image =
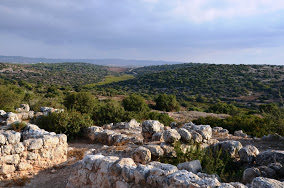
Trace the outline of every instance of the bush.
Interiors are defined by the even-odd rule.
[[[204,172],[208,174],[218,174],[223,182],[240,181],[243,173],[243,168],[237,163],[233,161],[233,160],[228,153],[224,154],[221,149],[220,149],[213,153],[211,149],[206,149],[202,150],[200,146],[201,145],[191,145],[190,149],[185,152],[184,153],[181,149],[181,144],[180,142],[176,142],[174,147],[177,155],[177,157],[170,158],[166,158],[164,157],[159,160],[164,163],[169,163],[175,165],[177,165],[181,163],[190,161],[195,160],[199,160],[203,169]]]
[[[83,134],[83,129],[89,127],[93,125],[93,122],[90,117],[86,114],[82,114],[79,112],[73,110],[73,111],[68,112],[54,113],[50,113],[49,115],[39,118],[36,123],[39,127],[48,131],[57,132],[55,133],[62,134],[66,134],[68,138],[69,139],[73,139],[77,137],[81,137]]]
[[[131,95],[125,98],[124,98],[122,102],[125,110],[129,111],[144,112],[149,111],[149,108],[145,101],[143,97],[140,96],[135,94],[131,94]]]
[[[166,111],[178,111],[180,107],[176,99],[176,96],[174,95],[160,94],[155,100],[156,104],[156,108],[157,110]]]
[[[240,111],[237,107],[232,104],[220,103],[216,103],[218,104],[215,104],[209,107],[207,111],[205,112],[214,113],[221,114],[225,114],[236,115],[240,113]]]
[[[109,101],[103,102],[100,103],[97,109],[95,109],[95,112],[94,112],[92,117],[95,123],[99,125],[103,125],[109,123],[116,123],[124,121],[126,119],[125,116],[125,111],[124,109],[118,101],[110,100]]]
[[[79,112],[84,113],[92,114],[95,107],[97,106],[98,102],[91,93],[87,92],[80,92],[76,93],[71,93],[65,98],[64,103],[64,104],[67,108],[68,109],[74,109]]]
[[[20,94],[21,91],[17,91],[17,88],[12,87],[3,85],[0,85],[0,109],[7,111],[14,111],[15,108],[19,107],[20,104],[22,99],[23,99],[23,94]]]

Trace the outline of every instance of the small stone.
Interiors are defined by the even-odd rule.
[[[137,148],[132,154],[132,159],[136,162],[140,163],[145,164],[151,161],[151,154],[150,150],[144,147],[141,146]]]
[[[163,136],[163,137],[165,141],[165,142],[169,143],[173,143],[179,140],[180,140],[181,136],[180,135],[177,131],[178,130],[172,129],[171,129],[164,131]]]
[[[54,174],[58,171],[54,169],[53,169],[49,172],[52,174]]]
[[[195,174],[202,171],[202,167],[200,161],[198,160],[193,160],[193,161],[181,163],[177,165],[177,168],[180,170],[187,170],[187,171],[195,173]]]
[[[255,157],[259,154],[259,150],[254,146],[252,145],[246,145],[246,146],[240,149],[238,153],[239,153],[240,159],[241,161],[251,163],[255,160]]]

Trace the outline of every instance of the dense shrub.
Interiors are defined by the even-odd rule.
[[[101,125],[109,123],[116,123],[121,122],[125,120],[125,111],[124,109],[118,101],[110,100],[109,101],[103,102],[101,102],[95,110],[92,116],[92,117],[94,121],[97,125]]]
[[[90,116],[85,114],[80,114],[82,113],[73,110],[73,111],[68,112],[54,113],[50,113],[49,115],[39,118],[36,123],[41,128],[45,129],[45,130],[67,135],[68,139],[72,139],[76,137],[81,137],[83,134],[83,129],[89,127],[93,125],[93,121],[91,120]]]
[[[243,168],[238,163],[234,162],[232,158],[226,153],[224,154],[221,149],[213,153],[210,149],[201,149],[200,145],[191,145],[190,149],[185,152],[182,151],[180,142],[176,142],[174,147],[176,152],[176,157],[169,158],[163,157],[159,160],[164,163],[169,163],[175,165],[177,165],[181,163],[190,161],[195,160],[199,160],[203,169],[203,173],[204,172],[208,174],[218,174],[223,182],[240,181],[243,173]]]
[[[156,104],[156,108],[157,110],[166,111],[178,111],[180,107],[176,99],[176,96],[174,95],[160,94],[155,100]]]
[[[129,111],[144,112],[149,111],[149,108],[145,101],[143,97],[140,96],[135,94],[131,94],[130,96],[124,98],[122,102],[125,110]]]
[[[23,92],[21,91],[22,90],[13,86],[0,85],[0,109],[7,111],[13,111],[15,108],[19,107],[20,103],[24,96]]]
[[[261,117],[254,115],[242,115],[229,117],[225,119],[221,119],[214,117],[209,116],[207,117],[201,117],[198,119],[193,121],[194,123],[199,124],[207,124],[212,126],[210,127],[214,127],[218,126],[230,130],[228,131],[232,133],[237,130],[242,130],[246,133],[252,136],[255,136],[260,137],[264,135],[267,135],[271,133],[277,133],[283,135],[284,135],[283,124],[284,117],[280,118],[281,117],[280,113],[277,119],[274,114],[268,114],[267,117]],[[282,115],[283,117],[283,112]]]
[[[68,109],[74,109],[82,113],[86,113],[91,114],[93,111],[98,102],[92,94],[88,92],[79,92],[77,93],[71,93],[65,98],[64,103],[64,104],[67,108]]]
[[[205,111],[211,113],[224,114],[237,115],[240,111],[237,107],[232,104],[220,103],[216,103],[218,104],[215,104],[209,107],[207,111]]]

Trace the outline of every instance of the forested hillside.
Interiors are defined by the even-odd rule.
[[[192,64],[182,64],[180,65],[171,65],[146,67],[132,70],[132,72],[136,72],[140,73],[133,79],[122,82],[113,83],[103,87],[106,88],[113,88],[117,90],[144,93],[152,95],[163,93],[173,94],[185,99],[191,99],[192,96],[199,97],[201,101],[203,97],[227,100],[228,99],[241,100],[246,100],[245,96],[254,100],[263,101],[267,100],[272,101],[281,101],[281,96],[284,97],[284,66],[252,65],[224,65],[202,64],[197,64],[193,66]]]
[[[70,85],[72,86],[77,85],[90,84],[102,81],[105,77],[111,75],[115,76],[119,76],[120,74],[116,72],[110,71],[105,66],[83,63],[54,63],[50,64],[46,63],[30,64],[12,64],[0,63],[0,78],[7,80],[25,81],[31,83],[36,83],[62,85]]]

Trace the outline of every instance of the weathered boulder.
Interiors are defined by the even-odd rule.
[[[191,133],[187,130],[183,128],[179,128],[181,129],[178,129],[178,133],[180,134],[181,138],[182,141],[186,143],[189,143],[190,142],[192,137]]]
[[[197,173],[202,171],[202,167],[200,161],[198,160],[193,160],[193,161],[181,163],[177,165],[177,168],[180,170],[188,170],[186,171],[192,172],[196,174],[197,174]]]
[[[276,150],[269,150],[262,152],[256,156],[256,164],[261,165],[269,165],[269,164],[277,162],[283,165],[284,165],[284,151]]]
[[[0,110],[0,116],[2,116],[2,117],[6,115],[7,114],[4,110]]]
[[[220,142],[216,144],[215,144],[212,146],[210,147],[212,147],[214,152],[220,149],[222,149],[222,151],[224,154],[228,153],[232,158],[236,158],[238,155],[239,150],[242,148],[242,144],[238,141],[229,140],[227,141]]]
[[[201,135],[203,139],[207,140],[211,139],[212,135],[212,127],[211,129],[210,125],[193,125],[190,127]]]
[[[238,131],[235,131],[234,133],[234,137],[235,136],[246,138],[249,136],[241,130]]]
[[[200,134],[197,132],[193,130],[191,130],[189,131],[192,136],[192,141],[195,143],[201,143],[203,139],[201,135],[202,134]]]
[[[158,121],[154,120],[145,120],[142,124],[142,136],[143,136],[145,141],[148,141],[152,139],[152,135],[155,133],[162,132],[164,128],[164,125]]]
[[[16,112],[29,112],[30,110],[30,106],[27,104],[21,104],[19,109],[18,107],[16,110]]]
[[[261,172],[261,176],[269,178],[275,178],[276,177],[276,173],[273,169],[266,166],[259,166],[261,167],[257,167],[260,171]]]
[[[156,158],[160,157],[164,155],[164,151],[161,147],[160,145],[144,145],[144,147],[145,147],[151,151],[151,158]]]
[[[240,149],[238,153],[239,153],[240,159],[241,161],[251,163],[255,160],[255,157],[259,154],[259,150],[254,146],[252,145],[246,145],[246,146]]]
[[[260,139],[262,140],[267,141],[284,141],[284,138],[280,135],[276,133],[272,134],[267,135],[269,136],[264,136]]]
[[[178,123],[174,122],[171,122],[170,126],[173,130],[174,129],[178,127]]]
[[[19,143],[21,138],[21,134],[19,132],[11,131],[6,131],[2,133],[4,134],[2,135],[5,135],[9,144],[14,145]]]
[[[247,168],[244,172],[242,177],[242,181],[246,184],[251,183],[255,177],[257,177],[261,176],[261,173],[259,169],[257,168]]]
[[[172,129],[171,129],[164,131],[163,136],[163,137],[165,141],[165,142],[169,143],[173,143],[179,140],[180,140],[181,136],[180,135],[177,131],[178,130]]]
[[[163,142],[160,144],[161,147],[164,151],[164,155],[167,157],[176,157],[176,152],[174,147],[170,144]]]
[[[163,142],[164,141],[163,136],[164,135],[160,132],[157,132],[153,134],[152,137],[152,141],[156,141]]]
[[[275,179],[271,179],[262,177],[257,177],[253,179],[252,184],[252,188],[282,188],[284,187],[284,183],[276,180]]]
[[[135,119],[131,119],[131,121],[125,124],[125,129],[134,129],[140,127],[140,123],[138,123]]]
[[[134,161],[140,163],[145,164],[151,161],[151,151],[148,149],[144,147],[141,146],[136,149],[135,150],[132,154],[132,156],[131,156]]]

